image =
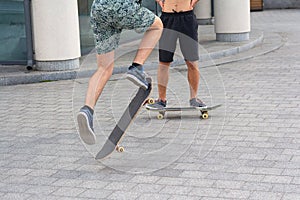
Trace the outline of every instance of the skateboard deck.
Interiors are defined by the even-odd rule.
[[[221,104],[220,104],[213,106],[209,106],[205,108],[197,107],[166,107],[161,109],[153,108],[146,106],[146,109],[151,111],[155,111],[159,113],[157,116],[158,119],[163,119],[166,112],[173,111],[182,111],[195,110],[199,110],[201,112],[201,116],[203,119],[207,119],[209,117],[208,112],[208,111],[213,110],[221,106]]]
[[[140,87],[135,97],[133,98],[121,117],[111,133],[108,138],[101,150],[96,155],[95,159],[102,159],[108,156],[115,150],[121,152],[125,151],[123,147],[119,147],[118,145],[120,141],[121,140],[130,124],[134,119],[134,118],[139,110],[150,94],[150,93],[152,89],[152,82],[151,78],[147,78],[148,83],[149,83],[147,91],[141,88]]]

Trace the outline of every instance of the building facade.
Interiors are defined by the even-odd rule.
[[[39,41],[34,42],[30,36],[31,35],[36,38],[39,37],[43,39],[48,39],[47,33],[41,33],[38,31],[34,31],[34,27],[42,27],[43,23],[33,24],[41,21],[50,19],[45,18],[44,20],[39,11],[41,6],[49,6],[49,2],[58,8],[49,11],[62,10],[62,1],[58,0],[1,0],[0,3],[0,64],[12,64],[31,65],[30,59],[36,60],[36,56],[43,58],[42,53],[37,55],[37,51],[47,51],[48,47],[38,48]],[[69,0],[64,2],[68,2],[69,4],[75,4],[73,12],[78,16],[79,32],[79,56],[88,53],[94,47],[93,36],[90,27],[89,18],[90,8],[93,0]],[[264,0],[264,9],[271,8],[300,8],[300,1],[296,0]],[[159,9],[154,0],[143,0],[143,5],[154,12],[159,13]],[[66,56],[66,60],[72,60],[74,56]],[[28,14],[30,14],[31,19],[28,19]],[[77,56],[78,52],[73,54]],[[58,14],[66,14],[61,12]],[[63,46],[59,48],[63,50]],[[55,57],[55,49],[53,53]],[[72,30],[65,30],[68,31],[72,32]],[[64,40],[64,37],[59,39]],[[55,5],[54,1],[58,3]]]
[[[28,54],[31,53],[27,51],[31,48],[34,48],[34,41],[28,40],[28,34],[32,34],[34,38],[34,32],[33,28],[34,24],[28,24],[28,20],[26,23],[26,11],[30,13],[31,17],[30,22],[35,21],[33,22],[41,21],[40,16],[36,16],[40,19],[32,19],[34,15],[40,14],[36,12],[35,7],[38,10],[37,6],[42,6],[37,3],[44,1],[42,0],[37,1],[33,0],[0,0],[0,64],[13,64],[28,65]],[[77,4],[78,12],[78,16],[80,36],[80,50],[82,55],[86,54],[92,50],[94,46],[93,36],[90,26],[89,19],[90,8],[93,0],[75,0]],[[142,3],[154,12],[157,7],[154,0],[146,0]],[[26,33],[26,28],[30,29],[31,33]],[[33,47],[27,44],[31,42]],[[26,8],[26,2],[29,5]],[[32,52],[34,58],[34,49]],[[61,6],[60,2],[57,7]],[[43,0],[46,2],[47,0]]]

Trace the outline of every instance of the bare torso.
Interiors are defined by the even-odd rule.
[[[164,0],[164,5],[162,9],[163,12],[173,13],[174,11],[179,12],[189,11],[193,9],[191,6],[191,0]]]

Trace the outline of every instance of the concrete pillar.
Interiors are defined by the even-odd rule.
[[[215,27],[217,41],[230,42],[235,42],[249,40],[250,24],[250,0],[215,0],[214,3]]]
[[[211,25],[212,23],[212,0],[200,0],[196,5],[194,8],[194,12],[197,18],[197,21],[199,25]]]
[[[79,68],[79,57],[81,56],[80,47],[80,41],[79,24],[77,0],[32,0],[32,11],[33,33],[33,37],[35,54],[36,66],[38,70],[54,71],[59,70],[67,70]]]

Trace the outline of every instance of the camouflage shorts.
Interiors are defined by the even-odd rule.
[[[107,53],[117,48],[119,43],[121,33],[123,29],[135,30],[138,32],[144,32],[153,24],[155,17],[154,13],[138,4],[138,0],[94,0],[91,10],[91,25],[93,30],[95,41],[96,49],[98,54],[102,54]]]

